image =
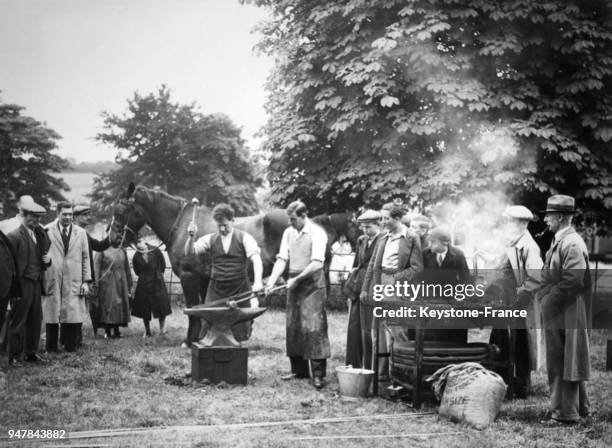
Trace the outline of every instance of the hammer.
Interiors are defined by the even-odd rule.
[[[192,221],[191,219],[190,227],[193,226],[195,227],[196,225],[196,221],[195,223],[197,210],[199,204],[199,200],[198,199],[194,197],[191,201],[191,202],[193,206]],[[193,236],[195,236],[195,231],[194,234]]]

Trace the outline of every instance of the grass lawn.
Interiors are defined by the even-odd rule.
[[[66,445],[107,446],[177,446],[226,447],[342,446],[489,447],[505,447],[612,446],[612,373],[604,372],[605,342],[603,332],[593,332],[593,379],[590,384],[592,407],[596,414],[591,424],[565,428],[544,428],[538,422],[548,403],[545,378],[542,373],[535,376],[535,395],[527,400],[505,401],[497,422],[483,432],[445,421],[434,414],[405,416],[396,415],[413,412],[408,404],[377,399],[345,401],[339,395],[334,369],[344,361],[346,313],[329,312],[329,320],[332,351],[327,387],[319,392],[304,380],[282,381],[278,377],[288,371],[288,360],[285,356],[284,311],[269,311],[257,320],[249,346],[249,385],[245,387],[222,385],[193,385],[186,375],[190,372],[190,352],[179,347],[186,325],[186,317],[176,308],[169,320],[169,334],[165,337],[142,338],[143,327],[140,320],[131,323],[119,340],[92,339],[90,327],[86,327],[85,346],[79,353],[51,355],[49,364],[9,370],[4,379],[6,385],[0,398],[0,445],[16,446],[6,439],[7,429],[65,429],[70,432],[120,428],[152,428],[150,432],[94,439],[65,440]],[[281,421],[365,415],[359,420],[319,424],[237,427],[226,424]],[[359,439],[340,438],[320,440],[307,438],[324,436],[359,436]],[[197,428],[193,425],[227,425],[218,427]],[[435,407],[425,407],[420,412],[435,411]],[[379,414],[389,414],[388,418],[373,418]],[[59,446],[56,442],[39,445]],[[161,426],[174,427],[159,431]]]

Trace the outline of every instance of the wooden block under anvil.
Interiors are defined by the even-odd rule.
[[[248,348],[244,347],[207,347],[195,342],[192,346],[192,364],[191,375],[193,380],[199,381],[206,379],[213,383],[218,383],[223,381],[229,384],[239,384],[246,385],[248,376]]]
[[[236,324],[254,319],[267,310],[263,308],[242,308],[220,307],[207,307],[204,305],[184,310],[185,314],[198,317],[208,321],[210,328],[205,337],[198,343],[194,343],[192,347],[192,379],[196,381],[207,379],[215,384],[222,381],[232,384],[246,384],[248,375],[248,348],[242,347],[232,334],[231,327]]]

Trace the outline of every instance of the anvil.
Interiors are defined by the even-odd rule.
[[[264,313],[267,308],[213,307],[199,306],[186,309],[183,312],[188,315],[197,317],[205,320],[209,323],[210,327],[205,337],[199,343],[204,346],[209,347],[240,347],[240,343],[234,338],[231,328],[235,324],[252,320]]]

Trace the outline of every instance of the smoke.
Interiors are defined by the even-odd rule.
[[[447,225],[452,229],[454,244],[460,246],[473,266],[475,260],[479,268],[496,268],[505,250],[507,241],[502,214],[507,206],[514,204],[507,192],[502,186],[491,190],[489,182],[485,182],[486,186],[482,191],[474,193],[465,193],[458,197],[440,202],[431,209],[435,223]],[[469,163],[476,172],[484,170],[492,179],[498,173],[515,166],[520,149],[519,143],[508,128],[500,125],[479,124],[473,138],[452,154],[446,155],[438,161],[443,172],[451,172],[458,157]]]

